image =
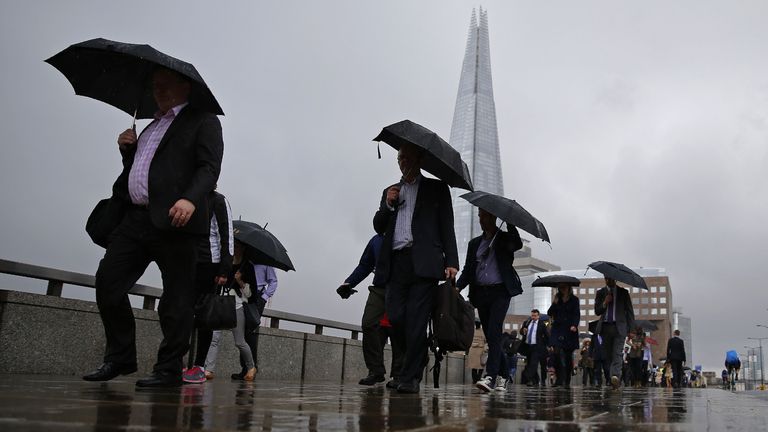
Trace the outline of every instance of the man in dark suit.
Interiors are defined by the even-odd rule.
[[[497,387],[501,390],[506,388],[505,372],[499,375],[503,355],[501,347],[504,320],[508,311],[511,298],[522,293],[521,283],[513,266],[514,252],[522,247],[522,241],[515,226],[507,226],[508,232],[500,231],[496,225],[496,217],[482,209],[478,209],[478,216],[483,235],[473,238],[468,244],[465,266],[456,285],[461,291],[469,284],[469,300],[477,310],[488,347],[488,358],[486,364],[486,376],[476,382],[476,386],[482,390],[488,392]]]
[[[549,337],[548,330],[544,322],[540,320],[540,313],[538,309],[532,309],[530,318],[525,321],[521,329],[521,333],[524,337],[526,354],[526,365],[523,373],[526,379],[526,385],[530,387],[538,385],[546,380],[546,375],[539,377],[538,370],[541,360],[546,356],[549,343]]]
[[[156,117],[138,137],[133,129],[125,130],[118,138],[124,168],[113,187],[113,198],[124,202],[128,209],[116,229],[111,233],[105,254],[96,273],[96,297],[106,336],[104,363],[96,370],[82,377],[90,381],[107,381],[117,376],[135,372],[137,368],[134,318],[127,293],[153,260],[162,272],[163,293],[158,310],[163,337],[151,377],[136,382],[140,387],[181,386],[182,358],[188,350],[193,318],[195,268],[197,256],[196,244],[211,230],[207,196],[214,188],[219,175],[223,152],[223,144],[220,122],[216,116],[196,109],[188,104],[191,83],[181,75],[159,67],[152,75],[153,95],[159,109]]]
[[[680,330],[674,330],[673,337],[668,340],[667,347],[667,360],[671,363],[673,375],[672,384],[674,388],[680,388],[682,384],[683,366],[686,360],[684,342],[680,337]]]
[[[455,277],[458,267],[458,255],[454,230],[453,210],[448,186],[444,182],[423,177],[420,173],[422,150],[417,146],[406,144],[398,150],[398,165],[403,176],[401,182],[384,190],[373,222],[376,232],[384,235],[377,271],[386,283],[386,312],[394,328],[393,343],[400,343],[405,353],[402,369],[397,373],[398,380],[397,391],[405,393],[417,393],[423,373],[427,351],[426,329],[433,306],[434,294],[438,281]]]
[[[615,389],[619,387],[622,372],[624,343],[630,329],[634,327],[634,312],[629,292],[625,289],[617,286],[614,279],[605,277],[606,286],[597,290],[594,309],[596,315],[600,316],[596,332],[601,335],[605,349],[606,361],[610,363],[611,384]]]

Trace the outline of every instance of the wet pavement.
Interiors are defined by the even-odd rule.
[[[653,431],[768,431],[768,400],[742,393],[732,393],[717,389],[623,389],[619,391],[604,389],[532,389],[512,385],[504,394],[482,394],[471,386],[451,385],[437,389],[425,388],[420,395],[399,395],[380,386],[367,389],[354,384],[260,382],[248,383],[216,379],[201,385],[188,385],[179,389],[139,390],[134,387],[135,378],[122,378],[106,383],[87,383],[75,377],[0,375],[0,431],[69,431],[80,430],[103,431],[132,430],[155,431],[196,430],[266,430],[353,431],[406,430],[455,431],[621,431],[630,430]]]

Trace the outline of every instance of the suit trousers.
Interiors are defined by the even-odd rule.
[[[546,377],[545,373],[540,379],[538,371],[543,357],[545,359],[547,354],[546,347],[539,347],[539,344],[534,345],[529,345],[530,350],[526,359],[526,365],[523,373],[525,376],[527,384],[537,385],[546,381]]]
[[[683,369],[682,360],[669,360],[672,367],[672,371],[673,375],[672,382],[673,387],[678,388],[682,386]]]
[[[189,341],[193,325],[193,310],[195,299],[193,286],[197,255],[196,246],[201,236],[178,232],[159,230],[153,226],[148,210],[135,207],[131,207],[120,224],[110,236],[110,242],[96,273],[96,298],[106,337],[106,346],[104,361],[128,364],[136,364],[135,323],[128,292],[142,275],[153,260],[161,271],[163,283],[163,293],[159,303],[158,311],[163,338],[153,371],[166,371],[180,376],[183,364],[182,359],[189,349]]]
[[[435,293],[438,281],[433,279],[419,277],[414,272],[412,250],[408,248],[400,251],[393,251],[390,272],[385,301],[386,305],[386,311],[393,326],[393,344],[399,344],[397,348],[404,352],[403,367],[394,373],[401,382],[412,382],[419,383],[423,376],[423,372],[427,358],[427,328],[433,307]]]
[[[196,303],[204,294],[213,293],[216,289],[214,280],[217,275],[219,267],[219,263],[198,263],[197,265],[194,284],[195,288],[195,293]],[[194,365],[204,367],[208,351],[212,342],[213,330],[206,328],[196,328],[197,334],[197,339],[195,353]]]
[[[498,286],[473,287],[471,293],[471,303],[477,309],[482,328],[488,345],[488,358],[485,367],[487,375],[495,379],[499,373],[501,368],[503,352],[502,353],[501,341],[503,330],[503,324],[508,310],[511,297],[506,289],[502,284]]]
[[[601,335],[603,339],[603,343],[605,358],[607,363],[610,364],[610,375],[613,376],[622,377],[623,360],[623,349],[625,340],[625,336],[621,336],[615,323],[608,323],[604,322],[602,325]]]

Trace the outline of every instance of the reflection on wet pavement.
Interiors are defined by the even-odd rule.
[[[76,377],[59,377],[3,375],[0,381],[0,431],[45,430],[90,430],[94,431],[137,430],[163,431],[182,430],[323,430],[367,431],[424,429],[444,431],[508,431],[601,431],[652,430],[671,431],[768,430],[768,400],[743,394],[730,393],[719,389],[626,389],[619,391],[604,389],[532,389],[512,385],[504,394],[481,394],[472,386],[450,385],[439,389],[425,388],[420,395],[403,395],[391,392],[382,386],[367,388],[354,384],[257,382],[251,383],[216,380],[200,385],[188,385],[179,389],[137,390],[132,379],[120,379],[107,383],[87,383]]]

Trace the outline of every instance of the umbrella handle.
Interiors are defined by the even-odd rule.
[[[137,118],[138,108],[136,108],[133,116],[133,120],[131,129],[135,132],[134,133],[136,132],[136,120]]]

